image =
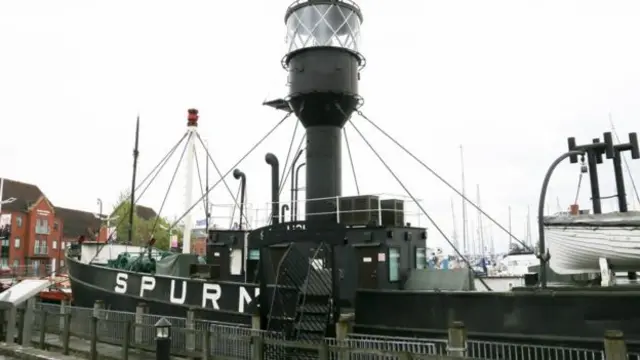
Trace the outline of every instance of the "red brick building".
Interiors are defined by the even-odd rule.
[[[54,269],[64,268],[64,250],[69,242],[75,242],[80,236],[99,241],[106,241],[106,230],[101,230],[101,222],[93,213],[59,207],[55,207],[52,203],[37,186],[8,179],[0,179],[0,199],[3,203],[0,209],[0,267],[8,267],[26,269],[43,275]]]

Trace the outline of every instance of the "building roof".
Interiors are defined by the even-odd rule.
[[[28,211],[28,208],[36,202],[44,193],[40,190],[38,186],[13,180],[7,179],[5,177],[3,184],[3,188],[2,200],[5,200],[12,197],[17,199],[13,202],[2,205],[2,209],[5,210],[19,212],[23,212]]]
[[[86,236],[93,237],[100,229],[101,225],[101,221],[96,217],[94,213],[85,211],[78,210],[59,207],[56,207],[56,216],[61,219],[63,223],[62,233],[64,237],[72,237],[77,238],[81,236]]]

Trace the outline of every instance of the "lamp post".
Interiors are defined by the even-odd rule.
[[[99,198],[97,198],[97,204],[99,207],[99,216],[102,217],[103,211],[103,203],[101,199]]]
[[[156,332],[156,360],[170,360],[171,338],[171,323],[167,319],[163,317],[154,325]]]

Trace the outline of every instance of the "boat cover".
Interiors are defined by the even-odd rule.
[[[179,277],[190,277],[190,265],[201,263],[197,254],[172,254],[156,262],[156,267],[155,272],[157,275],[161,275]]]
[[[640,226],[640,211],[631,211],[629,212],[614,212],[603,214],[562,215],[545,216],[543,221],[546,226],[569,226],[573,225],[578,226],[615,226],[626,227],[630,226],[635,227]]]
[[[437,269],[412,269],[409,273],[404,286],[404,290],[431,290],[454,291],[464,291],[475,290],[475,284],[472,280],[473,275],[470,269],[463,268],[459,269],[449,269],[445,270]]]

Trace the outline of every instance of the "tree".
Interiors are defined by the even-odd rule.
[[[143,219],[134,211],[133,218],[133,228],[131,241],[131,245],[146,246],[153,237],[156,240],[154,246],[164,250],[168,250],[170,241],[170,223],[164,218],[159,216],[149,219]],[[128,242],[130,225],[129,221],[131,210],[131,204],[129,192],[123,191],[120,194],[117,202],[110,216],[111,220],[111,226],[115,228],[116,233],[114,237],[120,242]]]

